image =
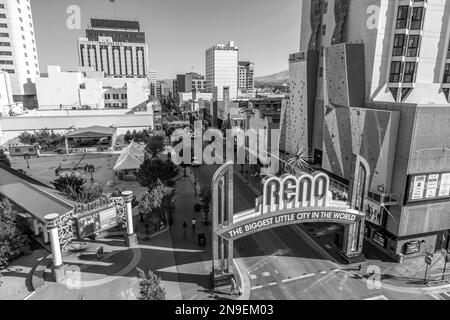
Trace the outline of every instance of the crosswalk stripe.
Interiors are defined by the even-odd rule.
[[[450,298],[450,294],[447,292],[445,292],[441,294],[445,295]]]
[[[306,275],[305,275],[293,278],[285,279],[280,282],[285,283],[286,283],[299,280],[312,277],[316,275],[314,274],[308,274]]]
[[[431,296],[436,300],[444,300],[444,299],[434,294],[430,294],[430,296]]]

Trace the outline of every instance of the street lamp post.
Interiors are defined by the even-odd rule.
[[[94,182],[93,173],[95,172],[95,168],[94,165],[89,165],[88,168],[88,172],[90,173],[91,177],[90,179],[92,183]]]
[[[446,250],[445,249],[444,260],[444,267],[442,277],[442,281],[446,280],[445,279],[447,264],[448,263],[450,259],[450,255],[448,251]]]
[[[23,154],[25,161],[26,159],[27,164],[27,168],[30,169],[29,162],[29,161],[31,158],[30,154],[28,153],[24,153],[24,156]]]

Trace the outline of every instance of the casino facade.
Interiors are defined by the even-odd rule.
[[[366,160],[370,169],[368,198],[365,205],[366,221],[364,230],[365,240],[394,259],[408,258],[449,248],[450,212],[450,62],[448,54],[450,47],[450,23],[446,18],[450,13],[450,8],[445,1],[436,0],[420,1],[357,0],[305,0],[302,4],[302,21],[300,51],[290,56],[290,101],[285,103],[282,112],[282,137],[280,148],[286,158],[296,154],[301,146],[307,146],[314,159],[314,167],[328,173],[336,183],[331,188],[344,199],[349,197],[349,182],[351,175],[351,156],[356,153]],[[375,8],[370,13],[366,8]]]

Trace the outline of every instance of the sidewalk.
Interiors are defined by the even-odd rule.
[[[173,216],[174,221],[170,232],[175,252],[174,252],[183,300],[202,300],[231,299],[229,292],[229,288],[222,288],[219,290],[211,290],[211,280],[212,262],[211,239],[212,227],[203,223],[205,215],[201,212],[195,212],[194,205],[199,199],[199,193],[202,187],[197,182],[197,198],[196,200],[194,188],[195,177],[190,168],[186,168],[187,177],[184,177],[182,171],[177,182],[177,189],[175,197],[175,210]],[[199,245],[197,235],[200,233],[204,233],[206,237],[206,246]],[[192,229],[191,222],[194,217],[197,221],[196,230]],[[184,231],[183,226],[185,220],[189,227]]]

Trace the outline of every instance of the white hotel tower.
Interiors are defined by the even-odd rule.
[[[11,83],[13,96],[15,101],[25,101],[36,94],[34,84],[35,78],[39,76],[39,66],[31,8],[30,0],[0,0],[0,68],[10,74]]]
[[[238,88],[238,68],[239,52],[238,47],[233,44],[235,43],[231,41],[226,45],[216,45],[206,50],[206,88],[207,92],[213,93],[216,86],[218,90],[218,101],[223,99],[223,87],[229,87],[230,100],[237,98]]]

